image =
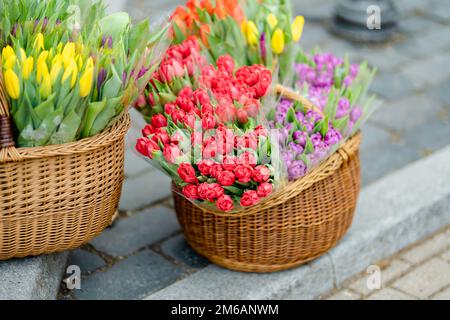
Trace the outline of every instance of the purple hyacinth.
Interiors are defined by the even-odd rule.
[[[333,128],[332,128],[330,129],[329,129],[325,137],[324,141],[326,146],[330,147],[337,144],[342,140],[342,136],[341,133]]]
[[[350,111],[350,103],[348,99],[344,97],[343,97],[339,99],[336,115],[336,119],[339,119],[345,117]]]
[[[307,143],[307,139],[308,135],[306,132],[301,131],[297,131],[293,133],[293,138],[295,142],[303,147],[305,147],[306,143]]]
[[[350,118],[352,122],[356,123],[361,117],[362,116],[362,112],[361,108],[357,107],[354,107],[351,112],[350,114]]]

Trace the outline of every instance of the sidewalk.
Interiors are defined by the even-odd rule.
[[[369,289],[371,275],[366,273],[346,282],[339,291],[333,292],[327,295],[323,295],[322,299],[333,300],[355,300],[359,299],[370,300],[410,300],[417,299],[450,300],[450,228],[447,229],[430,238],[403,251],[390,258],[376,264],[381,270],[381,286],[376,289]]]

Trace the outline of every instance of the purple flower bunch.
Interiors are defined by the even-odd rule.
[[[332,148],[341,142],[343,137],[340,132],[333,127],[332,123],[314,111],[308,111],[305,113],[301,111],[295,111],[295,107],[293,102],[283,98],[279,103],[276,109],[274,121],[270,122],[271,126],[279,130],[279,141],[281,148],[281,153],[283,162],[287,170],[289,180],[295,180],[305,175],[310,167],[319,163],[327,156]]]
[[[289,180],[295,180],[305,175],[312,167],[317,165],[335,151],[339,145],[353,133],[361,123],[362,117],[367,114],[369,102],[362,108],[357,105],[369,85],[374,74],[365,64],[350,64],[347,59],[341,59],[330,53],[321,53],[311,56],[301,55],[299,61],[302,62],[295,65],[296,77],[296,84],[300,92],[304,92],[309,100],[321,110],[320,114],[311,110],[307,110],[299,103],[282,98],[269,118],[271,127],[279,130],[279,141],[281,148],[282,159],[286,168]]]

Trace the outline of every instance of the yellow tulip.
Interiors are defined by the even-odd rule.
[[[75,44],[75,50],[77,54],[82,54],[84,50],[84,48],[83,44],[78,42],[78,43]]]
[[[48,51],[42,51],[38,58],[37,62],[38,64],[41,63],[46,63],[48,59],[49,53]]]
[[[74,58],[75,56],[75,44],[72,42],[70,42],[65,45],[61,55],[65,58]]]
[[[284,50],[285,44],[285,40],[283,31],[279,28],[277,28],[274,33],[272,37],[271,43],[273,52],[278,55],[282,53]]]
[[[292,32],[293,40],[296,42],[300,41],[303,32],[304,24],[304,17],[302,16],[297,16],[292,24]]]
[[[52,65],[56,64],[58,61],[61,62],[62,62],[62,58],[60,54],[56,54],[53,58],[51,62]]]
[[[63,49],[63,43],[60,42],[57,46],[56,48],[56,52],[60,54],[61,54],[61,53]]]
[[[51,78],[49,74],[45,74],[47,75],[44,75],[42,82],[40,86],[40,95],[42,99],[47,99],[50,94],[51,94],[52,89],[52,85]]]
[[[270,29],[274,29],[278,24],[278,20],[276,16],[272,13],[270,13],[267,18],[267,22],[268,22],[270,27],[272,28]]]
[[[8,59],[5,61],[4,66],[9,69],[14,69],[15,64],[16,66],[17,59],[16,55],[10,55]]]
[[[54,84],[56,81],[62,69],[62,59],[58,58],[60,59],[53,60],[52,67],[51,66],[50,76],[52,84]]]
[[[38,33],[34,42],[34,49],[38,51],[40,50],[44,50],[45,49],[44,44],[44,37],[42,33]]]
[[[70,81],[71,87],[72,88],[73,88],[76,82],[77,76],[78,78],[78,69],[77,65],[74,60],[75,59],[70,59],[67,66],[65,66],[65,71],[63,75],[62,80],[63,84],[70,76],[71,78],[71,83]]]
[[[93,74],[94,70],[95,69],[87,67],[83,75],[81,77],[79,82],[80,86],[80,91],[79,95],[83,98],[88,96],[91,90],[93,82]]]
[[[75,60],[77,64],[79,70],[81,70],[83,66],[83,57],[82,59],[81,55],[77,55],[75,58]]]
[[[248,24],[246,20],[243,20],[240,27],[241,27],[241,30],[242,32],[245,36],[246,38],[247,32],[247,24]]]
[[[25,50],[22,48],[20,48],[20,58],[21,62],[24,62],[27,58],[27,56]]]
[[[4,63],[10,56],[15,55],[14,49],[11,46],[7,45],[7,46],[3,48],[2,53],[2,59]]]
[[[94,66],[94,62],[92,57],[89,57],[86,63],[86,68],[92,68],[93,70]]]
[[[22,69],[22,75],[25,80],[27,80],[33,70],[34,64],[34,58],[30,56],[23,62]]]
[[[5,89],[10,98],[16,100],[19,98],[20,94],[20,85],[18,76],[17,76],[13,70],[9,69],[8,68],[4,74]]]
[[[48,75],[49,73],[48,67],[46,62],[42,59],[38,59],[37,64],[37,79],[38,83],[41,83],[43,80],[44,76]]]
[[[257,45],[259,40],[259,32],[254,22],[253,21],[249,21],[247,24],[247,34],[246,32],[247,40],[248,44],[252,46]]]

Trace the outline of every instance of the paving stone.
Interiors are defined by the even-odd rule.
[[[426,32],[430,31],[430,29],[434,30],[436,28],[442,27],[440,24],[430,19],[420,16],[415,15],[411,17],[400,20],[399,25],[402,32],[408,35],[408,37],[413,37]]]
[[[56,299],[58,291],[66,265],[68,253],[48,255],[23,259],[17,259],[5,261],[0,261],[0,300],[52,300]]]
[[[450,237],[444,234],[439,234],[431,239],[421,244],[416,247],[409,250],[401,255],[401,258],[412,264],[417,264],[424,261],[429,258],[436,255],[444,250],[450,246]]]
[[[435,295],[432,299],[435,300],[450,300],[450,287]]]
[[[397,131],[404,132],[425,123],[438,118],[443,109],[437,101],[427,95],[421,94],[416,95],[412,95],[401,100],[391,101],[382,105],[371,117],[370,121],[379,125],[385,126]]]
[[[127,259],[121,261],[117,263],[107,271],[103,272],[98,272],[90,276],[83,277],[81,283],[81,290],[75,290],[73,294],[78,299],[97,300],[140,299],[176,281],[182,274],[181,269],[175,266],[157,254],[149,250],[145,250]]]
[[[362,152],[368,151],[374,147],[387,143],[391,140],[391,136],[389,132],[385,129],[381,128],[375,124],[368,123],[363,126],[363,137],[361,147]]]
[[[370,300],[415,300],[415,298],[401,292],[397,290],[389,288],[386,288],[376,292],[367,299]]]
[[[361,296],[357,294],[347,290],[343,290],[339,292],[326,299],[327,300],[358,300],[362,297]]]
[[[419,150],[408,146],[389,143],[377,146],[369,150],[361,150],[362,182],[364,187],[365,186],[408,164],[421,158],[421,154]]]
[[[95,254],[82,249],[78,249],[70,252],[68,265],[75,265],[79,266],[81,271],[83,275],[89,274],[102,267],[106,266],[105,261],[99,256]]]
[[[389,72],[387,73],[381,73],[376,76],[372,84],[370,89],[374,92],[382,97],[389,99],[399,99],[407,96],[411,96],[415,90],[411,82],[402,74],[395,72]]]
[[[450,249],[448,250],[441,256],[443,259],[448,261],[449,263],[450,261]]]
[[[432,18],[440,22],[445,23],[449,23],[450,21],[450,4],[448,1],[442,0],[428,0],[426,6],[424,6],[423,10]]]
[[[126,179],[123,185],[121,198],[119,208],[123,211],[130,211],[142,208],[170,196],[171,195],[170,186],[170,179],[165,175],[159,171],[150,171],[138,176]]]
[[[151,163],[140,157],[134,152],[133,151],[128,149],[125,153],[125,177],[128,178],[132,178],[148,172],[153,172],[156,170],[152,167]]]
[[[434,87],[428,91],[428,95],[438,100],[444,104],[448,107],[450,107],[450,96],[449,92],[450,88],[450,80],[441,83]]]
[[[170,236],[180,229],[174,211],[162,206],[157,206],[135,214],[130,217],[121,219],[116,222],[113,227],[107,229],[98,237],[90,242],[96,249],[100,251],[116,257],[129,255],[142,248],[160,241]]]
[[[450,285],[450,264],[440,259],[435,258],[417,268],[398,280],[392,286],[421,299],[425,299],[449,285]]]
[[[309,52],[317,46],[318,46],[334,38],[330,34],[325,28],[322,24],[314,23],[306,20],[302,37],[301,42],[302,49],[306,52]]]
[[[204,258],[197,254],[187,243],[183,235],[179,235],[175,237],[164,242],[161,246],[162,251],[169,256],[185,264],[191,268],[196,269],[201,269],[209,265],[209,262]]]
[[[407,16],[409,13],[410,15],[412,11],[418,11],[418,10],[422,11],[426,4],[427,3],[422,0],[397,0],[394,2],[398,9],[400,14],[403,16]]]
[[[396,49],[400,52],[413,58],[420,57],[429,57],[431,52],[436,53],[442,50],[450,49],[450,41],[448,35],[450,31],[450,27],[444,26],[440,26],[435,28],[431,31],[422,35],[412,35],[411,38],[406,41],[395,46]]]
[[[434,54],[427,58],[409,65],[408,68],[404,68],[401,72],[405,74],[412,82],[415,88],[420,89],[424,89],[433,85],[441,83],[446,80],[450,79],[450,68],[448,68],[448,62],[450,59],[450,51],[445,53]]]
[[[439,121],[432,121],[428,123],[420,126],[409,132],[405,134],[405,143],[410,146],[420,148],[424,152],[429,153],[443,148],[449,144],[450,130],[450,123]]]
[[[385,268],[381,270],[381,288],[386,288],[389,283],[394,279],[407,271],[411,267],[406,263],[399,260],[394,260]],[[349,285],[349,288],[355,291],[364,296],[367,296],[375,291],[374,289],[369,289],[367,285],[367,275],[355,281]]]
[[[373,67],[390,72],[394,70],[398,70],[404,66],[408,66],[413,62],[407,54],[403,54],[399,52],[392,47],[386,47],[382,46],[380,47],[362,47],[359,51],[359,55]]]

